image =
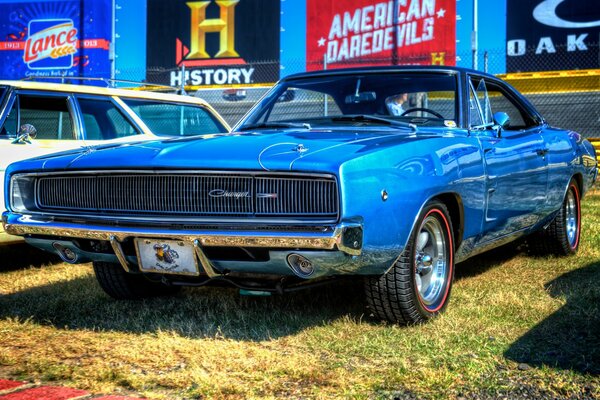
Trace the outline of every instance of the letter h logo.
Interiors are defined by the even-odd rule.
[[[235,19],[235,7],[240,0],[215,0],[220,9],[220,18],[206,19],[206,9],[212,1],[186,2],[187,6],[191,9],[191,46],[190,53],[185,57],[188,59],[206,59],[211,57],[206,51],[206,34],[210,32],[218,32],[220,37],[219,52],[214,56],[215,58],[230,57],[240,57],[234,47],[235,27],[234,23]]]

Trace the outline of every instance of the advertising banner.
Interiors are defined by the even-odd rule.
[[[401,64],[432,64],[455,65],[456,29],[456,0],[391,0],[387,1],[355,0],[325,2],[318,0],[307,0],[307,69],[314,70],[323,69],[325,61],[328,68],[359,66]]]
[[[110,78],[111,70],[109,55],[112,21],[110,3],[91,0],[59,0],[43,2],[33,1],[22,1],[10,3],[0,3],[0,76],[4,79],[19,79],[31,76],[63,77],[80,76]]]
[[[507,0],[507,72],[555,70],[585,69],[598,68],[600,31],[600,8],[592,1],[566,0]]]
[[[178,86],[182,84],[195,85],[247,84],[273,82],[279,79],[279,42],[280,20],[280,0],[214,0],[198,1],[176,0],[167,1],[159,0],[148,0],[147,29],[147,80],[154,83],[160,83]],[[184,65],[186,72],[181,72]]]

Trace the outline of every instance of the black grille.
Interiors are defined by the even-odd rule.
[[[130,215],[223,216],[235,217],[272,216],[317,217],[332,218],[338,215],[338,191],[335,179],[327,177],[266,176],[203,174],[118,174],[45,176],[37,177],[36,194],[37,207],[42,211],[61,211],[71,214]]]

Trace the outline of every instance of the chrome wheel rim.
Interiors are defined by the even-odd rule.
[[[416,239],[415,252],[415,279],[418,295],[422,304],[429,309],[435,309],[445,296],[445,289],[448,277],[449,269],[449,255],[447,251],[447,239],[444,233],[444,229],[439,219],[429,214],[425,219],[422,224]]]
[[[575,247],[577,243],[578,237],[578,209],[577,200],[573,191],[574,190],[568,190],[565,206],[566,230],[569,243],[571,247]]]

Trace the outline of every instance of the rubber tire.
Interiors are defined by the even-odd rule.
[[[438,201],[432,201],[424,207],[405,249],[390,270],[380,277],[370,277],[365,280],[365,288],[367,305],[376,318],[403,325],[410,325],[426,322],[444,311],[449,301],[454,275],[454,255],[452,223],[446,206]],[[432,212],[438,215],[438,219],[445,228],[445,233],[447,246],[446,250],[449,255],[449,270],[445,293],[445,297],[435,311],[427,310],[420,300],[415,279],[416,270],[415,259],[415,243],[423,222]]]
[[[93,262],[93,267],[97,281],[106,294],[115,299],[122,300],[137,300],[152,297],[174,295],[182,288],[178,286],[170,286],[160,283],[151,281],[141,274],[132,274],[125,271],[120,264],[104,262]]]
[[[552,222],[546,227],[534,233],[527,239],[528,247],[530,254],[537,256],[545,256],[549,255],[564,256],[575,254],[578,250],[580,242],[581,226],[581,214],[580,193],[577,183],[573,180],[570,181],[568,190],[562,205],[559,211]],[[571,190],[573,192],[576,202],[578,216],[577,239],[573,247],[568,240],[567,232],[566,211],[568,194]]]

